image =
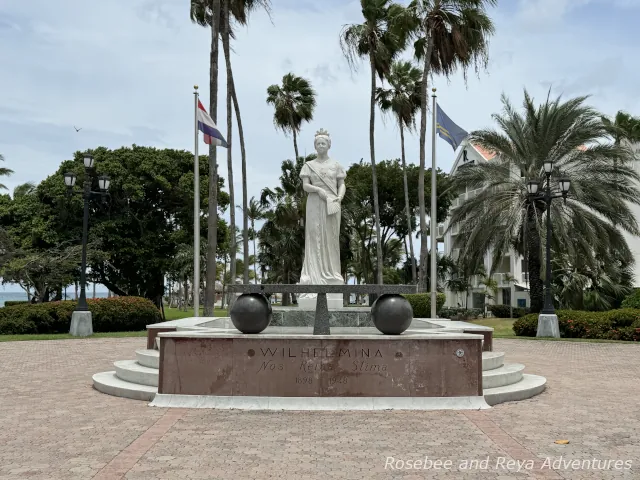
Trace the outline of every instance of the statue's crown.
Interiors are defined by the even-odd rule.
[[[330,137],[329,132],[326,130],[322,128],[316,132],[315,137],[323,136]]]

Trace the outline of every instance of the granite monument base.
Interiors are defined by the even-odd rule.
[[[302,294],[297,300],[299,309],[307,311],[315,312],[316,308],[317,300],[317,295],[313,294]],[[342,309],[344,305],[343,294],[329,293],[331,294],[327,294],[327,305],[329,310],[333,310]]]
[[[339,308],[329,309],[329,323],[331,327],[374,327],[373,323],[371,319],[371,307],[344,307],[340,306]],[[315,310],[309,310],[293,306],[295,307],[274,307],[272,313],[272,320],[269,326],[303,327],[313,326],[315,319]]]
[[[482,396],[482,336],[469,334],[408,332],[395,336],[376,334],[372,328],[369,334],[316,335],[293,333],[262,333],[248,336],[240,334],[178,331],[159,334],[160,342],[158,393],[164,395],[188,395],[226,397],[394,397],[468,397]]]

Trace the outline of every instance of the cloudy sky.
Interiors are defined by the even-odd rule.
[[[204,103],[208,106],[209,31],[190,22],[186,0],[110,0],[92,3],[85,0],[0,0],[0,152],[15,175],[3,181],[9,188],[27,181],[38,181],[53,173],[75,151],[102,145],[113,148],[133,144],[185,149],[193,149],[193,84],[200,84]],[[640,36],[637,28],[640,0],[501,0],[498,8],[490,12],[498,30],[492,41],[490,70],[465,84],[460,74],[449,81],[436,77],[440,105],[452,119],[467,131],[491,125],[491,114],[500,110],[500,96],[503,92],[519,103],[524,86],[537,98],[543,98],[548,90],[568,96],[590,94],[592,104],[608,115],[622,109],[640,115],[640,97],[637,92],[640,69],[636,59]],[[299,144],[301,153],[312,153],[314,132],[320,128],[329,129],[333,140],[332,156],[346,166],[368,156],[368,130],[369,80],[366,65],[351,73],[340,51],[338,36],[343,25],[362,21],[358,0],[274,0],[271,20],[261,11],[251,16],[249,28],[238,31],[233,64],[247,142],[250,195],[258,195],[262,187],[276,185],[281,161],[293,156],[292,141],[273,128],[271,107],[265,104],[266,88],[290,71],[310,79],[319,95],[314,121],[303,129]],[[377,159],[399,157],[399,133],[392,121],[379,119],[376,132]],[[448,171],[454,161],[451,146],[438,139],[438,166]],[[418,143],[416,136],[407,138],[408,161],[417,163]],[[235,150],[236,192],[240,191],[240,158]],[[226,177],[226,160],[223,156],[220,172]],[[218,112],[226,111],[223,101]],[[83,128],[77,134],[72,126]]]

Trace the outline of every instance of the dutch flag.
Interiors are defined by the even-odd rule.
[[[205,109],[201,102],[198,100],[197,122],[198,128],[203,134],[205,144],[212,144],[218,146],[227,147],[229,146],[212,119]]]

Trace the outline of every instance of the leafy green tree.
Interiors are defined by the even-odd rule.
[[[404,30],[396,23],[396,19],[402,18],[403,6],[388,0],[360,0],[364,22],[360,24],[352,24],[344,27],[340,35],[340,44],[343,52],[351,68],[355,70],[359,59],[365,59],[369,62],[371,83],[370,96],[370,112],[369,133],[374,212],[374,220],[377,238],[381,238],[380,213],[378,195],[378,178],[376,170],[375,145],[375,111],[377,87],[376,82],[376,77],[382,79],[389,74],[393,60],[405,47],[407,37]],[[377,268],[377,283],[383,284],[383,253],[381,249],[381,242],[376,243]]]
[[[488,40],[494,31],[493,23],[486,13],[487,7],[496,5],[497,0],[413,0],[407,10],[412,18],[413,33],[418,38],[414,45],[416,58],[422,62],[423,68],[421,90],[421,114],[419,146],[420,150],[419,205],[421,240],[420,264],[425,264],[428,252],[426,210],[424,190],[424,175],[426,159],[426,135],[428,103],[427,79],[433,74],[443,75],[449,78],[459,67],[465,76],[469,68],[473,67],[477,70],[488,63]],[[428,290],[424,268],[419,283],[423,291]]]
[[[411,236],[416,229],[415,213],[417,206],[418,167],[412,164],[402,166],[399,160],[380,162],[377,166],[379,174],[378,193],[380,232],[378,237],[372,220],[374,201],[372,190],[368,186],[368,180],[371,176],[372,166],[361,161],[348,168],[346,179],[347,192],[345,198],[346,223],[354,238],[353,246],[363,251],[355,257],[360,264],[359,270],[367,283],[375,282],[377,277],[377,254],[379,245],[384,267],[397,268],[390,255],[389,242],[396,239]],[[438,192],[441,192],[437,215],[442,221],[447,217],[452,199],[447,174],[439,171],[437,175]],[[405,209],[407,197],[403,194],[405,172],[407,177],[410,216],[408,225],[406,217],[397,214]]]
[[[572,258],[579,256],[593,260],[607,245],[612,251],[627,252],[628,248],[621,229],[638,236],[640,230],[629,204],[640,204],[639,174],[627,163],[632,154],[630,148],[606,142],[608,133],[598,112],[585,104],[586,96],[566,100],[548,98],[538,106],[525,90],[522,112],[518,111],[507,98],[503,97],[504,112],[493,116],[501,130],[485,129],[470,134],[471,141],[496,154],[495,158],[490,162],[459,169],[454,178],[454,188],[485,189],[478,195],[468,200],[453,212],[449,225],[460,224],[460,238],[461,257],[472,264],[481,264],[485,253],[492,252],[494,266],[511,250],[526,256],[529,270],[531,310],[539,313],[543,302],[542,262],[541,243],[544,223],[548,218],[546,203],[527,195],[527,180],[543,181],[543,163],[548,160],[554,162],[551,183],[552,193],[559,193],[558,179],[564,177],[571,179],[571,188],[566,202],[555,200],[551,208],[552,233],[551,244],[556,255],[566,253]]]
[[[172,268],[172,263],[180,246],[191,244],[193,236],[193,157],[191,152],[135,146],[111,150],[101,147],[93,150],[97,173],[110,175],[111,183],[107,202],[96,199],[90,200],[90,238],[106,256],[103,261],[89,261],[92,280],[104,285],[116,294],[144,296],[159,304],[164,292],[164,277]],[[78,244],[81,237],[82,199],[80,195],[67,196],[62,173],[71,170],[78,175],[78,190],[85,176],[82,155],[79,151],[73,160],[64,162],[57,173],[43,181],[37,188],[39,201],[50,210],[51,217],[41,221],[57,229],[57,237],[51,236],[54,247],[64,241]],[[206,191],[208,172],[207,157],[201,156],[200,166],[204,181],[200,187]],[[225,209],[229,203],[228,196],[221,191],[219,206]],[[216,229],[223,236],[226,230],[226,223],[220,218]],[[202,206],[206,216],[206,195],[201,191]],[[219,189],[223,188],[223,179],[218,177]]]
[[[304,240],[305,234],[304,223],[306,204],[306,195],[302,188],[302,182],[299,176],[301,169],[305,162],[315,158],[314,154],[306,158],[298,157],[296,162],[285,160],[281,167],[280,185],[274,189],[266,188],[262,191],[260,202],[265,211],[264,216],[265,222],[258,233],[260,251],[258,256],[261,270],[266,276],[268,283],[292,284],[298,282],[304,256]],[[286,293],[283,297],[283,305],[290,305],[290,296]]]
[[[413,231],[415,213],[410,209],[408,182],[407,178],[404,133],[405,128],[411,131],[415,128],[415,117],[420,105],[420,95],[422,80],[422,75],[420,70],[413,66],[411,62],[403,61],[393,62],[386,80],[390,85],[390,89],[377,88],[376,99],[382,111],[393,115],[398,124],[401,142],[401,157],[404,179],[405,211],[407,219],[407,227],[409,232]],[[411,264],[411,280],[414,285],[417,281],[417,269],[414,252],[412,235],[408,235]]]
[[[313,119],[313,115],[316,104],[316,93],[312,87],[310,81],[302,77],[297,76],[292,73],[288,73],[282,77],[282,85],[273,84],[267,88],[267,103],[274,107],[274,124],[277,129],[281,129],[285,134],[292,133],[295,155],[294,159],[296,162],[299,157],[297,142],[297,136],[301,129],[303,122],[309,122]]]

